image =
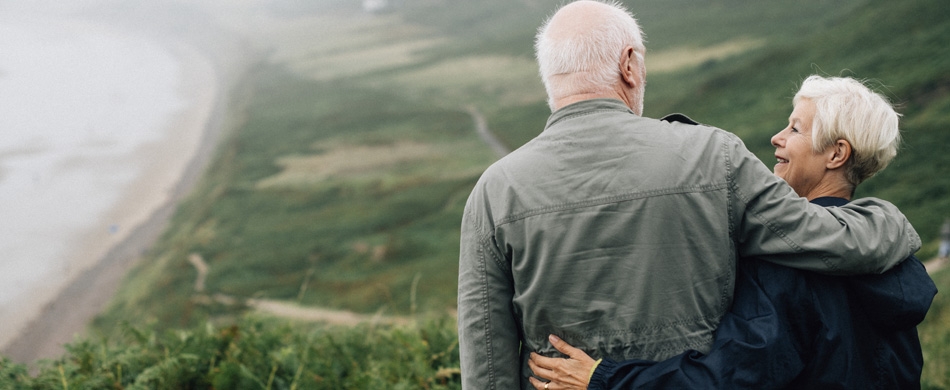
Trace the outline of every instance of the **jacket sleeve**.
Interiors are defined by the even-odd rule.
[[[675,389],[713,390],[726,388],[731,389],[775,389],[783,387],[795,377],[786,374],[796,372],[792,370],[784,371],[778,376],[771,376],[756,363],[769,362],[774,356],[764,356],[755,348],[751,351],[759,360],[748,359],[739,348],[708,355],[691,350],[661,362],[641,360],[631,360],[620,362],[604,359],[596,369],[588,386],[588,390]],[[793,350],[776,348],[775,351],[786,354]],[[801,360],[796,357],[795,364],[802,365]],[[739,359],[728,360],[731,356]]]
[[[463,218],[461,230],[458,294],[458,322],[460,361],[463,389],[495,389],[499,390],[520,388],[520,345],[519,328],[512,312],[513,285],[510,269],[494,242],[492,234],[478,227],[486,225],[480,216],[475,203],[471,197]]]
[[[875,383],[886,388],[918,388],[923,359],[917,334],[913,329],[923,318],[937,290],[917,259],[912,257],[883,275],[872,275],[834,279],[753,260],[741,260],[737,277],[736,297],[730,312],[725,315],[716,332],[716,341],[707,355],[691,350],[661,362],[638,360],[618,362],[604,358],[591,377],[589,389],[655,389],[678,388],[701,389],[771,389],[795,386],[808,363],[816,360],[831,363],[823,354],[854,350],[853,342],[868,342],[858,354],[874,353],[877,366],[863,368],[875,373],[866,377],[867,383],[851,378],[848,366],[822,366],[827,371],[820,382],[829,385],[838,379],[840,388],[863,388]],[[865,332],[851,327],[851,319],[870,322],[861,328],[872,327],[889,334],[886,348],[860,336],[840,338],[840,333]],[[850,317],[855,305],[860,305],[868,317]],[[860,363],[847,358],[837,363],[848,362],[863,367]],[[813,383],[804,377],[804,384]]]
[[[868,319],[877,327],[891,332],[915,327],[924,320],[931,306],[937,291],[936,285],[927,272],[925,267],[915,256],[911,256],[903,262],[881,275],[861,275],[850,277],[846,280],[850,287],[849,291],[853,291],[852,299],[867,313],[873,313]]]
[[[707,355],[691,350],[663,361],[630,360],[619,362],[605,358],[594,371],[588,389],[593,390],[610,389],[614,390],[627,389],[767,389],[784,388],[801,373],[805,366],[809,351],[808,344],[815,336],[807,324],[815,323],[814,310],[807,310],[811,303],[807,285],[794,275],[797,271],[763,263],[746,265],[738,274],[736,299],[732,310],[724,316],[717,329],[716,340]]]
[[[725,143],[727,162],[730,166],[730,188],[733,198],[731,203],[737,249],[741,257],[756,257],[785,266],[828,274],[848,274],[883,273],[920,249],[920,238],[905,216],[892,203],[872,198],[858,199],[842,207],[827,208],[812,204],[798,195],[781,179],[777,177],[732,134],[726,133],[732,140]]]

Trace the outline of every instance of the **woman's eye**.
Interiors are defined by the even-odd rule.
[[[799,132],[797,128],[793,127],[792,126],[791,130],[793,133],[797,133]]]

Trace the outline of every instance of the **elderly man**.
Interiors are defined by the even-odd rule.
[[[765,167],[734,135],[714,128],[641,117],[645,82],[644,49],[638,24],[628,12],[614,3],[581,0],[564,6],[538,31],[537,57],[553,113],[541,134],[487,169],[468,198],[461,228],[458,318],[463,389],[529,389],[528,353],[556,356],[547,335],[554,334],[596,358],[661,360],[691,349],[706,352],[712,344],[714,330],[732,302],[737,256],[755,256],[792,267],[831,273],[882,272],[919,249],[920,238],[893,204],[866,198],[835,209],[811,205]]]

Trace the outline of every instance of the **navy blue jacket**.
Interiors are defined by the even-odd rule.
[[[778,389],[784,388],[833,389],[900,389],[919,388],[923,360],[916,327],[924,318],[936,293],[935,285],[918,259],[913,256],[883,274],[841,277],[824,275],[792,269],[753,259],[740,261],[733,307],[723,318],[716,332],[716,340],[708,355],[691,350],[662,362],[635,360],[619,362],[605,358],[592,375],[589,389],[677,388]],[[811,202],[827,207],[846,204],[847,200],[839,198],[819,198]]]

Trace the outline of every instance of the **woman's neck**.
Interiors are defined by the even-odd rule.
[[[810,201],[817,198],[826,197],[834,197],[846,199],[850,201],[853,195],[854,187],[843,177],[838,177],[838,175],[830,175],[832,176],[827,176],[819,183],[805,194],[798,194]]]

